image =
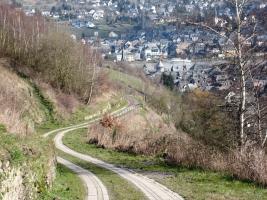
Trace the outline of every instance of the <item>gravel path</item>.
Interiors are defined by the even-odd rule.
[[[56,135],[54,141],[56,148],[62,151],[67,154],[71,155],[84,161],[92,163],[96,165],[112,171],[116,173],[123,178],[127,180],[133,184],[143,192],[148,199],[153,200],[183,200],[183,198],[166,187],[151,179],[147,177],[130,170],[124,168],[120,168],[113,165],[87,155],[79,153],[71,149],[63,144],[62,140],[65,134],[72,131],[79,129],[88,127],[88,125],[100,120],[100,118],[98,118],[79,125],[70,126],[65,128],[58,129],[45,134],[44,137],[46,137],[56,132]],[[140,106],[131,104],[133,105],[123,108],[119,110],[112,113],[112,115],[118,117],[124,115],[133,110],[137,109]],[[79,168],[69,168],[73,170],[77,169],[81,171],[86,172],[87,175],[92,173],[77,166],[75,166]],[[94,199],[101,199],[101,196],[108,198],[108,195],[97,195]],[[92,187],[96,188],[100,186],[94,185],[94,181]],[[65,160],[65,164],[73,164]],[[98,183],[101,185],[104,185],[99,181]],[[59,160],[62,161],[60,157]],[[89,192],[90,194],[90,189]]]
[[[86,200],[109,200],[109,198],[108,193],[106,188],[100,180],[92,173],[60,157],[57,157],[57,162],[65,166],[71,170],[75,173],[82,179],[85,184],[87,189],[87,193]]]

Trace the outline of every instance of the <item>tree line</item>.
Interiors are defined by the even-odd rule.
[[[0,54],[3,56],[9,57],[21,65],[26,66],[45,81],[49,83],[53,86],[67,93],[74,93],[79,96],[82,100],[89,103],[92,95],[96,79],[97,81],[97,67],[101,65],[101,58],[98,53],[87,45],[78,42],[71,37],[71,33],[67,28],[50,21],[46,19],[39,14],[32,16],[26,16],[23,11],[6,4],[0,4]]]

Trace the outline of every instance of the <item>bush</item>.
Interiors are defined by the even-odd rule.
[[[183,115],[179,124],[182,130],[188,133],[194,138],[203,142],[208,145],[211,145],[218,148],[233,147],[237,145],[238,140],[238,136],[236,130],[237,121],[233,118],[219,106],[223,103],[220,98],[211,93],[206,92],[198,90],[187,93],[182,96],[182,102],[183,102],[181,106],[183,111]]]
[[[173,90],[174,88],[174,81],[172,75],[170,74],[163,73],[161,78],[163,85],[164,85],[170,89]]]

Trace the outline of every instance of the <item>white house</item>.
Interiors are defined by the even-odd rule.
[[[149,59],[157,57],[160,57],[161,56],[161,52],[158,46],[154,43],[149,43],[151,44],[148,44],[144,51],[144,55],[145,59]]]
[[[97,10],[93,15],[92,17],[96,20],[98,20],[104,17],[104,10]]]
[[[89,11],[89,15],[93,16],[93,15],[96,11],[93,9]]]
[[[118,34],[112,31],[112,32],[109,33],[109,37],[112,38],[118,38]]]
[[[94,28],[95,26],[95,24],[89,21],[86,23],[86,27],[90,28]]]

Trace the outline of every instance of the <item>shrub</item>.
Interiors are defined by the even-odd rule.
[[[174,81],[172,75],[170,74],[163,73],[161,78],[163,85],[164,85],[170,89],[173,90],[174,88]]]
[[[226,112],[219,106],[223,103],[220,98],[211,93],[198,90],[187,93],[182,96],[182,106],[183,115],[179,124],[182,129],[183,130],[188,133],[194,138],[203,142],[208,145],[223,148],[237,145],[238,138],[236,130],[236,126],[237,122]]]

